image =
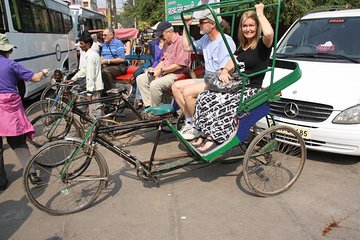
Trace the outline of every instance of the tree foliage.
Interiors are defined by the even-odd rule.
[[[124,9],[124,15],[125,17],[129,17],[133,19],[136,19],[137,24],[137,28],[142,30],[143,29],[147,28],[153,25],[159,21],[164,21],[165,19],[165,0],[135,0],[135,6],[131,4],[126,4],[126,5]],[[131,0],[127,0],[131,2],[133,1]]]
[[[317,9],[333,7],[343,7],[343,8],[347,7],[360,8],[360,0],[304,0],[300,1],[296,0],[285,0],[282,4],[281,12],[283,13],[280,18],[283,25],[288,26],[298,18],[302,16],[306,12]]]
[[[320,8],[337,7],[345,7],[360,8],[360,0],[289,0],[283,0],[282,3],[281,10],[280,25],[284,28],[289,27],[295,20],[308,11]],[[119,18],[128,18],[132,19],[136,18],[137,28],[141,30],[148,27],[153,25],[159,21],[165,21],[165,0],[135,0],[135,7],[133,4],[133,0],[126,0],[127,2],[123,13]],[[268,15],[270,19],[275,19],[275,11],[269,11]],[[263,4],[270,3],[274,3],[274,0],[263,0]]]

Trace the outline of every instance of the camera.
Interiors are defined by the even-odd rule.
[[[154,72],[146,71],[146,72],[148,76],[149,80],[154,80],[155,79]]]

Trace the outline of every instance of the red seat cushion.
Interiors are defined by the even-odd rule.
[[[133,73],[131,74],[135,73],[135,71],[139,69],[139,66],[128,66],[127,69],[127,74]]]
[[[126,74],[118,76],[115,78],[117,82],[118,81],[126,81],[131,82],[133,78],[133,74],[132,73],[130,74],[126,73]]]
[[[193,70],[193,71],[195,75],[195,76],[199,78],[204,76],[205,70],[204,66],[199,66],[194,69]]]
[[[118,76],[115,79],[118,81],[126,81],[131,82],[134,77],[134,74],[137,69],[139,69],[139,66],[128,66],[126,74]]]

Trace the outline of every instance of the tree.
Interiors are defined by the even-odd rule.
[[[313,10],[319,8],[327,8],[331,6],[336,7],[348,7],[350,6],[354,8],[360,7],[360,0],[290,0],[283,0],[281,8],[280,25],[280,31],[287,28],[298,18],[308,11]],[[135,6],[132,6],[133,0],[128,0],[124,10],[124,15],[128,17],[137,19],[138,27],[141,30],[149,26],[153,26],[156,22],[165,20],[165,0],[135,0]],[[275,11],[269,11],[269,18],[274,21],[275,15]],[[262,3],[274,3],[274,0],[263,0]]]
[[[136,18],[137,24],[137,29],[142,30],[149,27],[153,25],[159,21],[164,21],[165,19],[165,0],[135,0],[135,6],[132,4],[126,4],[124,11],[125,16],[129,17],[133,19]]]

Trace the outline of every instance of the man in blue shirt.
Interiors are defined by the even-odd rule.
[[[104,84],[104,90],[106,91],[115,87],[115,83],[114,79],[118,76],[126,73],[125,58],[125,47],[123,43],[119,40],[115,38],[115,34],[114,29],[108,28],[103,31],[104,42],[102,46],[101,58],[102,72],[102,77]]]

